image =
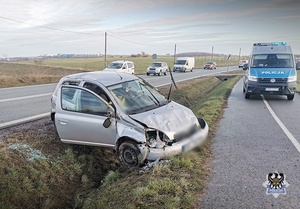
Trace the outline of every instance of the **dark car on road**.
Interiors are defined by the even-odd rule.
[[[204,69],[217,69],[217,66],[216,62],[211,61],[207,62],[204,66]]]

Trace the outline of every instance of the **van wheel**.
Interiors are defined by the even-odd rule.
[[[294,94],[289,94],[291,95],[287,95],[287,99],[289,100],[293,100],[294,98]]]
[[[165,77],[167,75],[167,71],[165,71],[164,73]]]
[[[145,74],[148,76],[151,74],[147,73]]]
[[[249,93],[245,93],[245,99],[249,99],[250,98],[250,94]]]
[[[128,167],[135,167],[139,166],[142,162],[141,163],[140,155],[141,153],[139,149],[137,148],[136,143],[129,141],[125,141],[120,145],[118,150],[119,156],[119,158],[122,164]]]

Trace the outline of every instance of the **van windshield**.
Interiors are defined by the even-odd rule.
[[[141,79],[135,79],[137,80],[128,81],[114,85],[108,87],[108,89],[111,93],[123,111],[127,114],[135,114],[151,110],[164,105],[170,102],[153,87],[149,84]]]
[[[290,54],[261,54],[257,55],[253,55],[252,58],[251,67],[260,68],[292,68],[294,67],[293,60],[293,56]]]
[[[175,64],[181,65],[185,65],[186,61],[187,60],[176,60],[176,63]]]

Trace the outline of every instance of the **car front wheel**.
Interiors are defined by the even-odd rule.
[[[294,94],[289,94],[291,95],[287,95],[287,99],[289,100],[293,100],[294,98]]]
[[[141,159],[140,160],[141,153],[137,146],[136,147],[136,143],[129,141],[125,141],[120,145],[118,150],[119,156],[119,158],[122,164],[128,167],[136,167],[142,164]]]

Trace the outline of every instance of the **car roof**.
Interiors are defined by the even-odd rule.
[[[119,83],[128,81],[138,79],[138,77],[132,74],[125,73],[121,72],[107,71],[94,71],[92,72],[88,72],[73,74],[66,76],[62,79],[66,80],[69,79],[73,80],[77,80],[94,81],[100,83],[105,86],[108,86],[113,85]]]

